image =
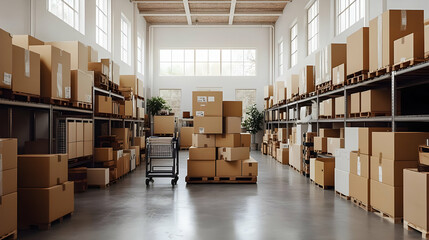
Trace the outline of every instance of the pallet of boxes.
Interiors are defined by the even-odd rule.
[[[251,139],[249,133],[241,133],[241,127],[242,105],[241,101],[223,101],[223,92],[211,92],[195,91],[193,97],[194,133],[192,137],[192,146],[189,150],[189,158],[187,162],[187,172],[186,183],[256,183],[258,170],[258,162],[250,157],[250,145]]]

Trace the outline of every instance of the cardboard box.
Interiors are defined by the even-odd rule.
[[[429,21],[426,21],[425,26],[425,31],[424,29],[425,34],[425,38],[424,36],[425,42],[424,50],[425,52],[425,58],[428,58],[429,56],[429,24],[426,23]]]
[[[303,154],[303,145],[299,144],[291,144],[289,147],[289,165],[290,165],[294,167],[299,171],[303,170],[303,160],[302,162]]]
[[[334,174],[335,162],[335,158],[317,158],[315,162],[315,182],[320,185],[325,187],[330,186],[334,186]]]
[[[188,160],[187,163],[187,177],[212,177],[216,176],[216,161],[192,161]]]
[[[264,86],[264,99],[269,98],[272,96],[273,96],[273,85],[266,85],[268,86]]]
[[[133,117],[133,100],[123,100],[125,101],[121,101],[119,110],[119,114],[122,116],[129,117]],[[159,119],[158,116],[153,116]],[[174,115],[173,117],[173,123],[174,121]],[[160,122],[164,123],[163,121]],[[169,117],[171,116],[166,116]]]
[[[242,176],[250,176],[254,177],[258,176],[258,162],[252,158],[245,160],[242,161]]]
[[[109,171],[109,179],[110,181],[114,181],[114,180],[118,179],[119,176],[118,172],[118,168],[110,168]]]
[[[113,113],[112,98],[107,96],[97,95],[96,96],[96,105],[95,107],[96,113],[111,114]]]
[[[40,54],[41,78],[40,77],[41,87],[41,97],[44,97],[60,99],[71,99],[71,83],[70,60],[70,54],[58,48],[48,45],[36,45],[34,46],[30,46],[29,50]]]
[[[389,159],[397,161],[418,161],[418,146],[426,144],[426,139],[429,139],[429,133],[419,132],[373,132],[372,137],[372,156],[380,157],[384,159]]]
[[[91,46],[87,46],[88,52],[88,63],[91,62],[97,62],[98,60],[98,51],[92,47]]]
[[[326,99],[328,100],[323,101],[324,107],[324,116],[328,116],[334,118],[335,118],[335,102],[333,98]]]
[[[107,58],[101,58],[100,61],[103,65],[107,66],[106,71],[107,69],[107,74],[105,74],[108,78],[111,83],[112,81],[112,70],[113,66],[112,68],[113,61],[111,59]],[[136,88],[132,88],[134,89],[134,92],[136,92]],[[118,81],[118,86],[120,86],[119,82]]]
[[[140,147],[138,146],[130,146],[130,149],[133,149],[135,153],[135,165],[138,166],[140,165],[141,160]]]
[[[29,46],[38,45],[42,45],[46,44],[42,41],[36,38],[29,35],[13,35],[12,40],[12,44],[28,50],[29,50]]]
[[[85,121],[83,123],[83,129],[84,127],[83,133],[84,137],[83,138],[84,141],[89,141],[93,140],[93,122]]]
[[[202,148],[190,147],[189,150],[189,159],[187,159],[191,161],[196,160],[216,160],[216,148]]]
[[[123,142],[123,148],[125,149],[129,149],[130,143],[130,137],[131,133],[129,128],[112,128],[111,133],[116,136],[118,140],[122,140]]]
[[[414,38],[414,33],[412,33],[404,37],[398,39],[394,41],[394,64],[397,64],[411,60],[418,59],[423,59],[423,53],[422,49],[423,43],[419,43],[418,40],[422,40],[423,42],[423,39],[418,39]],[[420,47],[415,47],[418,46]]]
[[[241,147],[250,147],[251,145],[251,134],[249,133],[240,133],[241,141],[240,140],[241,144]]]
[[[65,154],[49,154],[45,155],[18,155],[18,186],[21,188],[45,188],[64,183],[68,180],[68,156]]]
[[[285,82],[281,80],[275,82],[276,84],[275,92],[274,97],[274,102],[278,103],[283,101],[286,100],[287,90],[286,88],[286,95],[285,92]]]
[[[139,97],[144,98],[144,84],[143,80],[137,79],[138,83],[138,87],[137,94]]]
[[[362,71],[363,73],[369,70],[369,27],[363,27],[347,37],[347,69],[346,74],[349,75],[357,73]]]
[[[10,34],[0,28],[0,53],[1,51],[0,60],[0,88],[12,89],[12,75],[13,71],[12,60],[13,62],[12,38]]]
[[[336,168],[334,170],[334,179],[335,191],[342,194],[346,196],[350,196],[349,181],[350,177],[350,173],[348,171],[344,171]]]
[[[154,116],[154,134],[174,134],[175,132],[175,116],[173,115],[171,116]]]
[[[356,199],[360,201],[368,207],[371,206],[370,199],[370,180],[367,178],[355,175],[355,174],[350,173],[349,178],[349,194],[351,197]]]
[[[92,71],[97,74],[101,74],[107,77],[110,75],[109,65],[107,65],[102,62],[89,62],[88,65],[88,71]]]
[[[111,81],[115,84],[120,85],[120,66],[116,63],[112,61],[110,67],[111,77]],[[137,95],[139,92],[137,88],[136,93]]]
[[[139,146],[140,146],[141,149],[145,149],[146,148],[145,143],[145,138],[144,136],[142,137],[135,137],[134,140],[134,145]]]
[[[361,111],[361,92],[356,92],[358,93],[351,94],[350,100],[351,104],[350,113],[353,114],[359,114]]]
[[[205,134],[220,134],[223,132],[222,129],[222,117],[200,117],[196,116],[198,117],[194,117],[194,133]]]
[[[370,196],[371,206],[375,209],[384,213],[386,213],[395,218],[399,218],[403,216],[403,187],[395,187],[370,179]]]
[[[325,105],[324,101],[320,102],[319,103],[319,107],[318,105],[319,109],[319,117],[321,117],[325,116]],[[293,112],[293,109],[289,109],[290,112],[292,110]],[[292,118],[291,120],[293,120]]]
[[[421,53],[423,50],[424,26],[423,24],[424,20],[424,10],[389,10],[371,20],[369,24],[369,54],[370,73],[377,70],[394,64],[394,41],[411,33],[414,33],[414,37],[420,43],[419,46],[415,46]]]
[[[86,72],[79,70],[72,70],[71,73],[71,82],[72,100],[77,102],[81,102],[88,103],[92,104],[92,88],[94,84],[94,76],[93,72]]]
[[[216,160],[216,176],[219,177],[234,177],[241,176],[242,174],[242,160],[234,161]]]
[[[130,153],[125,153],[125,150],[123,155],[122,159],[123,157],[123,161],[124,169],[123,174],[126,174],[130,172],[131,170],[131,157]]]
[[[97,162],[102,162],[114,160],[113,149],[114,148],[94,148],[94,161]]]
[[[18,199],[17,195],[19,195],[15,192],[10,194],[2,196],[1,198],[0,209],[0,236],[3,236],[17,230],[17,225]]]
[[[404,199],[403,205],[404,221],[405,221],[427,232],[429,229],[429,223],[428,204],[429,200],[428,197],[429,187],[428,172],[418,172],[417,169],[404,169],[404,188],[403,186]]]
[[[215,144],[216,137],[215,135],[201,134],[197,134],[193,133],[192,136],[192,145],[193,147],[204,148],[209,148],[217,146]]]
[[[289,148],[281,148],[277,149],[277,161],[278,161],[284,165],[288,165],[289,163]]]
[[[335,86],[339,85],[343,85],[345,81],[345,79],[347,79],[346,75],[345,64],[340,64],[332,69],[332,77],[333,85]]]
[[[223,126],[224,130],[223,133],[228,134],[237,133],[241,133],[241,117],[224,117],[223,120]]]
[[[77,142],[69,142],[67,148],[67,150],[68,158],[71,159],[77,158]]]
[[[299,94],[301,95],[310,93],[314,91],[315,91],[314,78],[315,80],[315,73],[314,66],[311,66],[307,65],[301,70],[299,82]]]
[[[390,132],[392,128],[359,128],[358,131],[358,151],[362,154],[366,154],[371,155],[372,153],[373,138],[372,136],[374,132]]]
[[[40,96],[40,55],[20,47],[13,45],[13,55],[12,73],[13,77],[12,86],[12,91],[29,94]]]
[[[184,148],[188,148],[188,147],[192,146],[192,137],[194,129],[193,127],[182,127],[180,131],[180,147]]]
[[[70,213],[74,212],[74,183],[69,181],[61,185],[57,185],[49,188],[20,188],[18,191],[19,198],[18,199],[18,212],[19,226],[25,227],[31,225],[46,224],[58,219]]]
[[[138,83],[137,76],[133,75],[120,75],[120,87],[131,88],[132,88],[133,92],[138,95]]]
[[[76,156],[77,158],[85,156],[84,155],[84,142],[82,141],[78,141],[80,142],[76,142]]]
[[[83,144],[83,156],[88,156],[93,155],[93,141],[91,140],[87,141],[84,141]]]
[[[327,152],[333,154],[334,154],[336,149],[344,148],[344,138],[327,138]]]
[[[346,63],[347,59],[347,53],[346,44],[338,44],[334,43],[328,45],[322,49],[318,52],[316,52],[316,62],[315,66],[316,74],[316,78],[315,82],[316,86],[321,84],[332,80],[332,68],[341,64]]]
[[[110,182],[109,173],[109,168],[88,168],[87,171],[87,182],[89,186],[98,186],[105,187]]]
[[[360,99],[361,97],[361,103],[360,105],[361,109],[361,113],[384,113],[387,115],[391,114],[391,100],[390,89],[384,88],[386,89],[374,89],[361,92]]]
[[[381,158],[381,159],[377,157],[371,156],[370,163],[370,179],[392,186],[397,187],[403,186],[403,170],[407,168],[417,168],[417,161],[400,161]]]
[[[325,137],[314,137],[314,150],[323,153],[327,153],[327,138]]]
[[[76,70],[78,69],[84,71],[88,71],[88,48],[82,43],[78,41],[67,41],[63,42],[46,42],[45,45],[51,45],[56,47],[64,51],[68,52],[71,56],[71,70]]]
[[[0,171],[0,176],[2,179],[0,182],[0,201],[2,197],[2,196],[7,195],[12,193],[17,192],[17,183],[18,171],[15,167],[15,169],[11,169],[3,171]],[[1,209],[1,205],[0,203],[0,207]]]
[[[286,81],[287,87],[286,85],[287,91],[287,99],[291,99],[292,97],[293,96],[299,94],[299,75],[292,74],[289,80],[290,81]]]
[[[223,92],[219,91],[193,91],[192,94],[193,98],[193,102],[192,106],[193,110],[193,117],[202,117],[206,116],[217,117],[221,117],[223,112]]]
[[[76,122],[74,121],[72,122],[67,122],[67,138],[68,138],[67,142],[76,142],[76,133],[77,135],[76,128]]]
[[[242,117],[242,101],[223,101],[223,112],[222,116],[225,117]]]
[[[220,147],[222,148],[218,148],[218,160],[232,161],[241,160],[245,160],[250,158],[250,149],[247,147],[235,147],[233,148],[229,147]]]
[[[341,97],[339,97],[335,98],[335,114],[336,116],[340,115],[344,115],[345,117],[345,97],[343,96]],[[350,101],[348,101],[348,106],[347,108],[349,111],[350,107]]]
[[[350,151],[350,173],[354,174],[358,176],[366,178],[370,178],[370,156],[366,154],[360,154],[356,151],[352,151],[351,153]]]
[[[83,122],[79,122],[81,121],[77,122],[76,123],[76,142],[79,142],[84,140],[84,135],[83,137],[84,133],[83,133],[84,131]]]
[[[319,137],[329,137],[336,138],[340,137],[340,129],[321,128],[319,130]]]
[[[240,147],[241,143],[241,135],[239,134],[224,134],[220,135],[216,135],[215,146],[218,147]]]

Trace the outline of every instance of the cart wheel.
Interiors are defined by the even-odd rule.
[[[153,178],[152,178],[150,178],[150,182],[152,182],[153,184],[154,180]]]
[[[149,186],[150,180],[151,179],[146,179],[146,185]]]
[[[172,178],[171,182],[172,186],[175,186],[177,183],[174,178],[173,180]]]

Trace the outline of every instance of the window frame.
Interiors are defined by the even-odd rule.
[[[278,72],[279,76],[283,76],[284,72],[284,43],[283,39],[281,39],[278,44],[278,68],[279,68]]]
[[[336,10],[335,14],[336,24],[336,35],[338,35],[342,33],[365,17],[365,0],[343,0],[347,2],[345,7],[341,10],[340,8],[342,4],[339,4],[341,0],[337,0],[335,2],[336,4],[335,8]],[[351,23],[351,6],[355,3],[354,7],[355,13],[354,12],[355,19],[353,19],[354,23]],[[341,28],[342,22],[341,18],[343,14],[345,15],[344,20],[346,21],[344,24],[344,29]]]
[[[312,53],[316,52],[319,47],[319,37],[320,23],[319,18],[320,8],[319,0],[314,0],[314,1],[307,10],[307,55],[311,55]],[[314,16],[310,19],[309,20],[311,12],[315,6],[315,8],[316,8]],[[311,35],[310,30],[315,28],[313,27],[316,27],[317,31],[315,31],[314,35]],[[314,49],[311,47],[313,42],[315,42],[315,46]]]
[[[96,34],[96,43],[101,47],[110,52],[111,50],[111,0],[96,0],[96,22],[95,26]],[[98,22],[100,21],[99,20],[98,14],[102,14],[106,17],[102,19],[106,20],[105,24],[107,29],[103,29],[102,24]],[[106,39],[106,46],[103,46],[99,39],[99,36],[100,32],[105,35]],[[107,13],[103,11],[98,4],[99,1],[105,1]]]
[[[297,64],[298,60],[298,26],[297,22],[295,22],[290,29],[290,68],[294,67]],[[294,42],[296,42],[296,49],[294,52],[293,49],[292,51]],[[294,28],[296,28],[295,30],[296,34],[294,35],[292,34],[294,30]],[[294,57],[296,57],[296,62],[294,62]]]
[[[158,90],[158,96],[161,96],[161,91],[180,91],[180,98],[176,99],[176,100],[180,101],[179,104],[179,108],[173,108],[169,102],[168,101],[172,98],[165,99],[167,103],[172,109],[172,113],[173,111],[176,117],[180,117],[182,112],[181,110],[182,108],[182,89],[178,88],[162,88]],[[177,109],[178,111],[179,112],[175,112],[174,109]],[[171,96],[171,93],[170,94]]]
[[[121,38],[121,48],[120,46],[121,54],[121,61],[131,66],[131,53],[130,49],[131,43],[131,23],[126,16],[122,13],[121,14],[121,26],[120,30]],[[127,27],[126,31],[126,35],[124,32],[123,26]],[[126,60],[124,55],[124,51],[126,54]],[[126,41],[123,40],[126,39]],[[126,43],[126,45],[123,44]]]
[[[83,0],[73,0],[75,6],[70,6],[70,4],[64,0],[48,0],[47,3],[47,8],[48,12],[60,19],[66,24],[82,34],[85,34],[85,1]],[[72,10],[73,14],[73,24],[70,24],[67,20],[65,16],[65,6]],[[52,8],[53,2],[56,2],[60,4],[60,6],[57,6],[61,9],[57,14]]]
[[[236,89],[235,90],[235,100],[238,101],[242,101],[242,99],[238,99],[237,96],[237,91],[250,91],[254,92],[254,103],[251,104],[257,104],[257,89],[251,88],[245,89],[247,88],[238,88]],[[247,108],[251,105],[245,106],[243,102],[242,107],[242,121],[245,121],[247,117],[246,114],[246,112]]]

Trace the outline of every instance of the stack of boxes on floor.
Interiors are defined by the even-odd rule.
[[[287,143],[288,140],[287,135],[287,129],[285,128],[279,128],[278,131],[278,136],[279,148],[277,148],[276,156],[276,160],[281,163],[285,165],[288,165],[289,163],[289,146]]]
[[[4,236],[9,234],[17,230],[17,214],[18,209],[17,178],[18,173],[17,168],[17,139],[0,139],[0,209],[0,236]]]
[[[251,139],[248,133],[241,134],[242,101],[223,101],[223,92],[206,92],[198,91],[193,93],[194,133],[192,137],[192,146],[189,151],[187,179],[198,177],[235,177],[246,176],[257,177],[257,161],[250,158],[250,145]]]
[[[289,164],[295,169],[300,172],[304,170],[303,159],[303,145],[304,141],[303,134],[309,131],[308,126],[309,125],[304,125],[298,124],[297,126],[292,128],[292,133],[289,139]]]
[[[303,137],[304,141],[303,144],[303,170],[304,174],[308,177],[310,174],[310,166],[311,158],[315,158],[317,155],[317,154],[314,150],[314,137],[317,136],[317,133],[313,132],[305,132]]]
[[[121,93],[125,96],[125,100],[120,102],[120,111],[119,115],[120,115],[126,118],[135,118],[144,119],[144,112],[143,97],[144,92],[143,81],[139,79],[134,75],[120,75],[120,89]]]
[[[273,85],[266,85],[268,86],[264,86],[264,109],[268,109],[272,107],[274,105],[273,98]]]

